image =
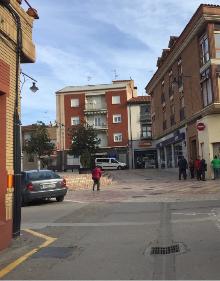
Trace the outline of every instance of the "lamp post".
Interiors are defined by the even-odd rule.
[[[61,153],[61,170],[64,171],[65,169],[65,164],[64,166],[65,158],[64,151],[65,147],[64,142],[64,133],[65,125],[62,123],[58,123],[60,122],[55,121],[55,127],[59,128],[60,145]]]
[[[29,89],[34,93],[36,93],[39,89],[36,85],[37,81],[38,80],[36,80],[30,76],[25,73],[21,71],[20,73],[23,77],[23,81],[21,81],[21,83],[20,92],[21,92],[26,81],[29,80],[33,81],[32,84],[32,85]],[[20,135],[21,151],[21,171],[23,171],[23,149],[22,144],[23,146],[22,134],[21,125],[20,127]]]

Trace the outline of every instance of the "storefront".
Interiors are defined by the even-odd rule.
[[[158,164],[159,168],[174,168],[178,167],[178,161],[182,155],[183,156],[186,157],[186,144],[185,137],[186,135],[185,128],[176,131],[164,137],[157,141],[156,147],[158,151]]]

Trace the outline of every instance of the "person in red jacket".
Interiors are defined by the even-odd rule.
[[[200,170],[201,166],[201,162],[200,157],[199,155],[195,161],[194,165],[196,173],[197,180],[201,180],[201,168]]]
[[[99,192],[100,188],[100,179],[102,174],[101,169],[100,167],[96,166],[92,171],[93,187],[93,192],[95,189],[96,184],[97,185],[97,189]]]

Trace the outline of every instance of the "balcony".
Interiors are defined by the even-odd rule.
[[[108,129],[108,125],[107,124],[97,125],[93,125],[95,124],[92,125],[95,130],[107,130]]]
[[[102,105],[104,106],[100,106],[93,104],[87,104],[85,109],[84,112],[85,115],[103,114],[106,114],[107,113],[107,109],[106,106]]]
[[[149,113],[140,114],[140,122],[151,122],[151,113],[147,112]]]

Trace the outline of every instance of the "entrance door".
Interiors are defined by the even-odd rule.
[[[190,146],[190,156],[194,161],[197,157],[197,145],[196,140],[192,140]]]

